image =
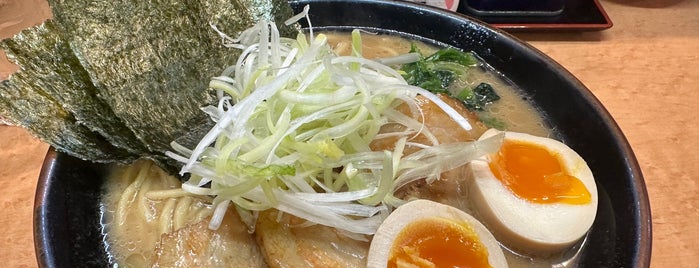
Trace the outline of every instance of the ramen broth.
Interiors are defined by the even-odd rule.
[[[184,225],[207,219],[212,214],[211,199],[190,196],[186,195],[162,199],[147,199],[149,192],[177,191],[180,187],[179,181],[154,167],[147,170],[148,178],[139,182],[137,169],[130,167],[118,167],[106,184],[102,200],[103,228],[106,237],[105,244],[113,262],[135,266],[148,265],[154,246],[162,234]],[[546,137],[555,136],[551,128],[547,126],[543,117],[533,105],[527,101],[527,96],[508,82],[498,73],[484,63],[468,71],[465,80],[458,82],[473,87],[483,82],[489,83],[501,98],[487,107],[485,111],[479,112],[479,116],[486,118],[496,118],[507,130],[533,134]],[[410,52],[411,44],[417,41],[391,35],[362,34],[363,56],[369,58],[389,57]],[[582,246],[578,245],[562,255],[544,258],[533,258],[520,256],[508,250],[504,251],[511,267],[562,267],[575,266],[574,258]],[[329,42],[339,54],[349,54],[351,46],[349,33],[331,32],[327,33]],[[433,46],[418,42],[419,49],[426,55],[438,50]],[[135,202],[124,212],[123,203],[129,199],[143,202]],[[168,224],[163,221],[164,217],[179,218]],[[151,165],[140,160],[136,165]]]
[[[147,160],[140,160],[127,167],[115,166],[107,181],[102,198],[101,207],[102,217],[101,221],[106,240],[107,252],[109,252],[111,261],[130,267],[144,267],[149,265],[155,246],[162,234],[167,233],[189,224],[201,221],[212,214],[211,199],[189,196],[178,197],[158,198],[156,194],[181,189],[181,182]]]
[[[503,123],[505,130],[526,133],[538,136],[549,137],[553,135],[551,128],[547,126],[542,115],[531,103],[527,101],[528,97],[520,90],[515,87],[489,66],[481,61],[480,66],[470,69],[457,83],[459,88],[468,87],[473,88],[483,82],[490,84],[501,99],[486,107],[486,111],[478,112],[480,117],[489,118],[494,118]],[[415,43],[422,54],[427,55],[434,53],[440,48],[424,43],[393,35],[371,34],[362,34],[362,55],[367,58],[385,58],[407,53],[411,51],[411,45]],[[349,34],[340,32],[328,33],[328,41],[339,55],[349,55],[351,51],[351,42]],[[457,95],[458,91],[451,94]]]

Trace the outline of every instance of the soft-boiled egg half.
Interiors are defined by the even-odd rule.
[[[478,218],[493,232],[500,242],[513,249],[527,254],[544,255],[560,251],[579,241],[587,232],[593,223],[597,211],[598,195],[596,185],[591,171],[584,160],[573,150],[561,142],[548,138],[513,132],[505,132],[503,144],[497,153],[492,154],[470,163],[470,169],[473,177],[469,186],[469,198]],[[480,139],[486,139],[502,132],[492,129],[485,132]]]
[[[367,263],[368,267],[503,267],[507,267],[507,263],[499,244],[485,226],[468,214],[454,207],[427,200],[415,200],[401,206],[391,213],[378,229],[371,243]]]

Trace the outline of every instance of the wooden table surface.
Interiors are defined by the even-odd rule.
[[[696,267],[699,251],[699,0],[602,0],[602,4],[614,23],[611,29],[599,32],[571,33],[529,33],[517,35],[555,59],[581,80],[605,106],[620,126],[632,146],[643,171],[652,209],[653,237],[652,267]],[[0,267],[36,267],[32,230],[32,212],[35,189],[43,158],[49,146],[32,137],[20,127],[0,126],[0,238]]]

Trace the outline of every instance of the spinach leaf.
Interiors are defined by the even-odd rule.
[[[457,95],[451,94],[448,89],[460,76],[465,75],[467,69],[477,65],[477,61],[472,54],[453,48],[443,48],[425,58],[414,43],[410,52],[421,54],[420,60],[415,62],[403,65],[401,68],[404,77],[409,84],[414,85],[435,93],[444,93],[461,100],[469,110],[477,110],[482,111],[486,105],[500,99],[493,89],[491,85],[484,83],[479,84],[476,88],[472,89],[468,88],[464,89]]]
[[[499,119],[491,116],[487,116],[479,115],[480,120],[488,127],[490,128],[494,128],[499,130],[503,130],[503,131],[507,129],[507,127],[506,123]]]
[[[429,62],[451,62],[459,64],[465,66],[465,67],[470,66],[477,64],[477,62],[471,54],[460,51],[454,48],[444,48],[439,50],[433,54],[424,59]]]
[[[472,90],[467,88],[462,90],[456,97],[464,102],[466,106],[469,110],[476,110],[483,111],[486,105],[500,99],[500,96],[496,94],[494,90],[490,84],[486,83],[481,83]]]
[[[457,77],[464,74],[466,69],[477,63],[475,59],[471,54],[463,52],[453,48],[444,48],[427,57],[421,56],[420,60],[415,62],[403,65],[400,70],[404,73],[404,77],[409,84],[417,86],[435,93],[448,93],[447,88],[455,81]],[[416,52],[422,54],[415,44],[412,44],[410,52]]]

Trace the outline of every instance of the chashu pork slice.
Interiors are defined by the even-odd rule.
[[[366,267],[366,257],[368,253],[369,242],[356,240],[343,235],[334,228],[317,224],[308,226],[307,221],[285,213],[281,214],[278,210],[272,209],[260,212],[256,227],[256,236],[259,244],[270,267],[308,267],[339,268]]]
[[[453,119],[434,103],[428,99],[421,96],[416,98],[420,114],[413,114],[408,106],[404,104],[396,108],[402,113],[424,123],[424,128],[429,131],[440,144],[444,144],[460,142],[471,142],[476,140],[488,129],[474,112],[468,110],[460,101],[445,94],[438,94],[441,99],[469,121],[472,127],[469,131],[463,129]],[[466,165],[441,173],[440,178],[430,183],[420,180],[413,182],[399,189],[395,193],[396,197],[407,200],[413,198],[426,199],[450,205],[461,209],[468,210],[470,205],[466,202],[467,185],[464,173],[466,169]],[[384,138],[374,140],[370,146],[373,151],[394,150],[395,144],[398,139],[395,135]],[[428,137],[423,134],[409,136],[408,142],[422,144],[429,146],[433,145]],[[404,127],[395,125],[386,125],[381,128],[382,133],[406,131]],[[408,155],[419,150],[418,146],[407,145],[403,154]]]
[[[215,231],[208,228],[209,219],[187,226],[161,236],[161,240],[155,248],[151,267],[267,267],[259,247],[254,238],[248,231],[247,227],[241,222],[237,214],[229,210],[219,228]]]

